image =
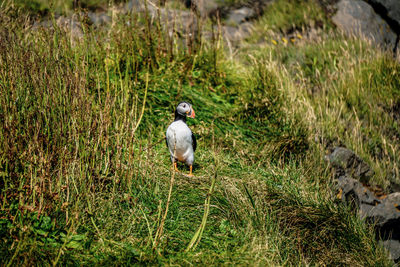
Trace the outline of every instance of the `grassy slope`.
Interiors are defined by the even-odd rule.
[[[271,62],[269,65],[278,72],[279,79],[285,91],[291,100],[288,105],[287,109],[292,112],[301,114],[308,127],[313,138],[321,144],[321,148],[327,148],[337,145],[343,145],[353,150],[371,165],[376,174],[371,180],[371,184],[388,189],[392,183],[399,184],[399,127],[398,106],[400,102],[399,79],[399,64],[392,59],[390,54],[386,54],[370,46],[367,42],[362,40],[345,38],[331,28],[329,21],[325,21],[317,5],[304,6],[304,2],[296,5],[290,4],[286,1],[278,1],[275,7],[271,8],[264,17],[272,23],[267,25],[266,21],[261,19],[256,32],[267,32],[264,38],[267,42],[264,47],[255,53]],[[303,33],[310,37],[301,39],[294,38],[294,43],[290,42],[286,44],[279,39],[285,37],[285,33],[294,31],[292,29],[303,29]],[[309,30],[310,25],[324,25],[316,34]],[[285,11],[285,14],[297,14],[292,17],[279,16],[278,10]],[[280,25],[279,31],[284,33],[277,36],[274,32],[278,29],[276,25]],[[304,20],[305,11],[312,20]],[[277,39],[279,43],[275,45],[271,40]],[[299,10],[304,10],[303,17]]]
[[[239,61],[228,61],[221,43],[206,42],[191,55],[178,42],[173,44],[157,25],[147,28],[134,17],[120,17],[109,32],[95,31],[88,26],[84,39],[73,46],[65,32],[32,31],[24,28],[23,19],[11,9],[1,12],[0,23],[6,26],[0,32],[0,66],[1,177],[0,256],[4,263],[49,264],[60,263],[113,264],[133,262],[188,265],[192,263],[282,265],[314,264],[389,265],[384,252],[375,242],[372,231],[344,207],[335,205],[332,200],[330,172],[323,160],[326,144],[343,143],[356,151],[370,163],[378,174],[374,181],[384,187],[388,181],[383,177],[388,169],[397,170],[397,154],[391,131],[398,130],[398,124],[384,107],[399,102],[396,75],[399,66],[386,56],[361,41],[346,39],[326,28],[317,43],[305,40],[289,44],[254,46],[260,35],[254,35],[242,53],[252,56]],[[162,139],[176,104],[183,99],[191,101],[196,111],[196,119],[188,122],[198,138],[194,179],[172,173],[167,150]],[[284,33],[294,24],[304,28],[313,23],[300,15],[293,23],[271,19],[294,10],[319,9],[312,1],[299,9],[296,2],[277,1],[270,10],[287,10],[266,13],[258,28],[268,36],[272,30]],[[213,177],[217,180],[205,229],[197,248],[188,252],[184,252],[202,220],[205,200]],[[153,251],[154,238],[162,220],[172,176],[174,181],[168,215],[160,241]],[[377,142],[385,142],[379,161],[375,152]],[[366,147],[364,139],[375,141]],[[145,113],[140,118],[145,98]],[[127,27],[126,20],[137,27]]]

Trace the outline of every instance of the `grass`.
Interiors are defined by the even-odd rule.
[[[85,0],[77,1],[69,0],[65,1],[55,0],[50,1],[42,0],[34,0],[30,1],[20,0],[15,0],[11,1],[3,0],[5,1],[0,1],[0,3],[11,3],[14,7],[22,10],[27,13],[31,16],[37,16],[39,17],[49,15],[53,12],[57,13],[59,15],[71,15],[76,8],[81,8],[89,10],[101,10],[106,9],[109,4],[112,3],[117,4],[126,2],[128,1],[115,0],[117,1],[95,0]]]
[[[73,41],[67,32],[60,28],[32,30],[23,12],[7,4],[0,14],[0,39],[0,175],[1,200],[0,221],[0,255],[3,265],[122,265],[139,264],[158,265],[221,264],[252,265],[391,265],[384,250],[376,243],[372,227],[366,225],[346,207],[335,203],[331,172],[323,159],[325,149],[336,144],[343,144],[353,149],[372,165],[376,173],[373,182],[384,187],[388,182],[385,170],[398,171],[396,143],[392,136],[398,124],[394,117],[398,94],[398,64],[363,41],[344,38],[330,29],[325,29],[320,42],[305,40],[280,46],[267,43],[256,47],[250,39],[237,58],[230,60],[219,39],[197,43],[189,47],[157,24],[147,23],[145,16],[128,15],[115,17],[111,27],[98,31],[82,23],[84,35],[80,41]],[[172,171],[168,153],[163,140],[166,127],[172,121],[175,105],[183,99],[192,102],[197,117],[187,122],[199,138],[193,179]],[[270,24],[273,29],[287,29],[283,21]],[[379,159],[375,153],[380,141],[383,149]],[[307,1],[304,8],[317,8],[314,2]],[[282,0],[271,6],[279,12]],[[297,1],[288,1],[289,5],[298,5]]]
[[[304,25],[298,28],[297,33],[305,38],[286,43],[275,43],[267,41],[261,48],[253,49],[252,43],[259,37],[256,33],[250,40],[246,53],[253,54],[258,60],[262,60],[268,63],[270,69],[275,72],[283,91],[291,101],[286,102],[286,111],[301,116],[304,123],[313,139],[320,143],[320,149],[328,150],[337,145],[343,145],[353,150],[371,165],[376,174],[369,183],[390,191],[393,185],[399,184],[398,167],[399,156],[398,152],[398,135],[399,127],[396,108],[399,101],[398,80],[399,65],[392,59],[391,55],[374,48],[365,40],[347,38],[327,27],[316,34],[310,35],[310,30],[315,24],[315,16],[311,16],[310,20],[300,19],[296,25]],[[275,8],[296,9],[301,13],[305,10],[316,10],[320,8],[315,1],[307,1],[300,3],[308,7],[300,8],[298,1],[277,1]],[[283,33],[287,32],[288,23],[283,21],[277,24],[275,19],[268,12],[260,21],[270,19],[275,31]],[[267,29],[263,32],[270,34],[271,30]],[[262,28],[257,28],[256,32],[262,32]],[[292,20],[297,20],[295,15]],[[322,22],[327,19],[321,18]]]

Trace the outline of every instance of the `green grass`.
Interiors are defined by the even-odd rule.
[[[322,28],[325,30],[332,28],[332,24],[325,13],[323,8],[319,5],[317,0],[308,0],[304,1],[296,0],[278,0],[269,5],[265,9],[264,14],[255,22],[253,34],[249,39],[250,43],[270,42],[285,43],[293,41],[296,41],[303,36],[297,37],[295,33],[301,33],[307,30],[317,28]]]
[[[335,145],[343,145],[353,150],[371,165],[376,174],[369,183],[388,189],[393,183],[399,183],[398,168],[398,138],[399,126],[395,108],[399,100],[399,66],[390,56],[374,49],[364,41],[356,40],[347,40],[340,36],[333,34],[325,38],[319,43],[301,43],[287,46],[279,45],[268,45],[263,48],[263,52],[258,54],[266,54],[272,56],[266,60],[272,60],[271,68],[275,69],[286,94],[290,96],[293,102],[289,102],[286,108],[292,113],[303,114],[303,123],[309,125],[308,130],[313,137],[321,144],[321,149],[331,148]]]
[[[0,256],[3,265],[126,265],[137,264],[160,265],[221,264],[252,265],[391,265],[384,250],[376,243],[372,227],[366,225],[346,207],[334,202],[332,174],[323,158],[326,146],[342,143],[353,149],[372,165],[377,174],[374,183],[385,186],[388,180],[380,176],[388,169],[398,170],[397,147],[392,135],[399,125],[386,107],[398,102],[398,64],[362,41],[349,40],[327,29],[321,44],[306,40],[286,46],[267,44],[255,47],[251,42],[241,51],[252,57],[229,60],[221,42],[204,41],[191,47],[167,34],[158,24],[146,24],[146,17],[118,16],[110,29],[99,30],[83,25],[85,34],[80,41],[74,41],[60,28],[33,30],[26,26],[25,14],[8,6],[0,12],[0,44]],[[173,119],[174,106],[182,100],[190,100],[196,112],[196,119],[187,122],[199,139],[193,179],[172,171],[168,151],[163,140],[166,128]],[[200,225],[204,227],[197,246],[187,251],[188,246]],[[269,24],[275,29],[285,28],[290,24],[280,21]],[[167,217],[163,223],[171,181],[173,181]],[[374,154],[380,143],[383,148],[380,160]],[[280,13],[281,0],[270,7]],[[156,243],[156,233],[162,224],[164,229]],[[216,176],[215,187],[210,196],[209,189]],[[182,172],[188,171],[180,165]]]
[[[77,1],[75,5],[73,0],[54,0],[50,1],[44,0],[33,0],[29,1],[21,0],[2,0],[0,3],[8,4],[11,3],[14,7],[22,10],[31,16],[45,16],[50,15],[51,12],[55,13],[59,15],[71,15],[74,8],[81,8],[94,11],[95,10],[102,10],[107,8],[109,4],[116,4],[123,3],[129,1],[114,0],[116,1],[100,0],[85,0]]]

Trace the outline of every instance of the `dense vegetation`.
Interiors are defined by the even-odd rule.
[[[82,16],[83,36],[78,40],[71,38],[68,32],[54,24],[49,28],[32,28],[31,15],[35,7],[3,1],[0,13],[0,226],[0,256],[2,265],[129,264],[174,264],[343,265],[390,265],[386,253],[376,242],[372,227],[367,226],[345,206],[335,203],[332,173],[323,158],[330,148],[340,144],[351,148],[369,163],[376,173],[370,185],[390,190],[392,180],[399,177],[399,141],[400,65],[389,55],[361,40],[345,38],[333,28],[316,1],[276,0],[256,23],[254,34],[232,55],[217,32],[212,39],[198,37],[196,42],[187,42],[172,34],[157,20],[151,22],[145,14],[129,14],[114,16],[109,28],[98,29],[86,24]],[[181,173],[173,173],[164,140],[165,129],[173,118],[173,110],[180,100],[191,101],[196,112],[196,119],[187,122],[199,139],[193,178],[185,177],[186,167],[180,164]],[[46,7],[48,16],[52,18],[51,7]],[[212,22],[204,22],[205,31]]]

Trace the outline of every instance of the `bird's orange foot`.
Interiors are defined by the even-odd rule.
[[[192,170],[192,165],[190,165],[190,171],[188,175],[188,177],[193,177]]]
[[[177,167],[177,164],[178,163],[174,162],[174,169],[176,172],[180,172],[179,171]]]

